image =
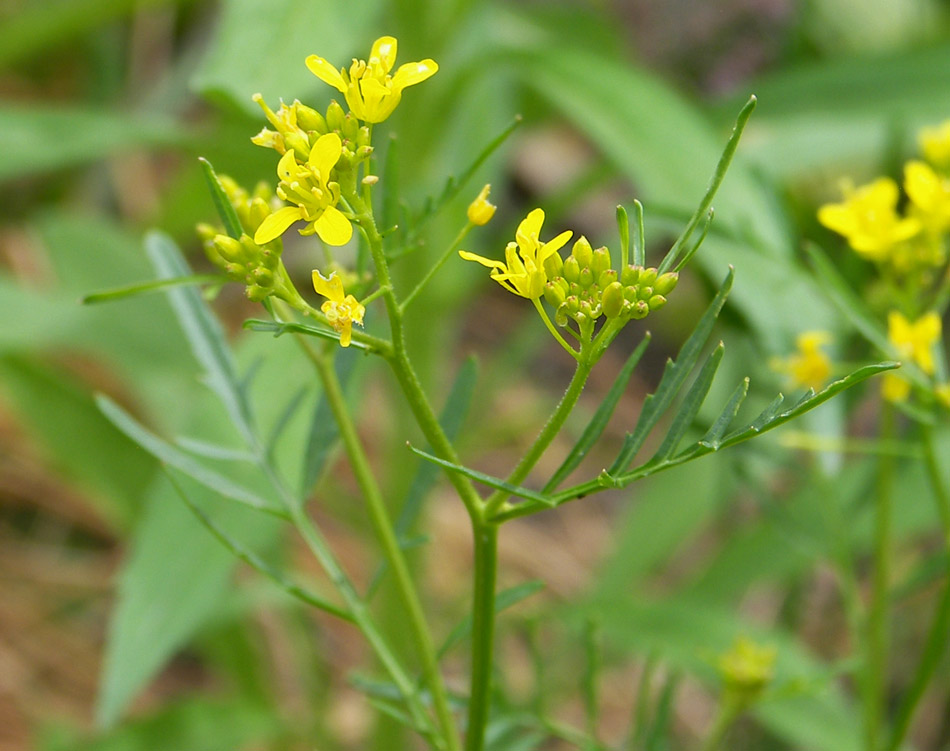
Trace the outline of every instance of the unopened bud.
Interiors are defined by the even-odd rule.
[[[678,282],[679,275],[675,272],[668,272],[659,276],[654,284],[654,289],[658,294],[667,295],[675,288]]]
[[[602,302],[602,309],[605,316],[610,319],[618,317],[622,311],[624,302],[623,287],[620,282],[614,281],[605,288],[601,298]]]
[[[244,251],[240,242],[234,238],[220,234],[215,236],[213,243],[215,249],[222,258],[229,262],[234,263],[242,261],[244,257]]]
[[[556,252],[544,259],[543,265],[545,272],[549,278],[558,277],[562,274],[563,266],[563,260],[558,252]]]
[[[564,260],[562,274],[569,282],[576,283],[579,281],[581,267],[576,257],[573,253]],[[575,245],[576,250],[577,245]]]
[[[636,285],[639,280],[641,268],[633,265],[628,265],[621,271],[620,280],[625,287]]]
[[[647,268],[640,271],[639,284],[642,286],[653,286],[657,279],[657,268]]]
[[[654,295],[654,289],[649,286],[639,286],[637,294],[638,299],[643,300],[647,300]]]
[[[371,186],[377,184],[379,181],[379,177],[376,175],[367,175],[362,178],[361,182],[362,184]]]
[[[617,281],[617,274],[616,270],[608,268],[600,273],[599,277],[597,279],[597,283],[600,288],[605,289],[611,284]]]
[[[591,264],[591,268],[595,275],[598,276],[611,267],[611,259],[609,251],[606,247],[601,247],[593,251],[593,255]]]
[[[578,281],[579,285],[584,289],[590,288],[594,281],[594,274],[589,266],[582,266]]]
[[[638,320],[645,318],[649,314],[650,310],[648,304],[644,301],[640,300],[635,302],[631,307],[631,318]]]
[[[566,299],[565,291],[561,285],[553,281],[548,281],[545,286],[544,291],[544,298],[546,302],[554,308],[558,308]]]
[[[591,246],[586,237],[582,236],[574,243],[572,255],[577,261],[581,269],[589,267],[591,263],[593,255],[593,251]]]
[[[469,206],[467,210],[467,217],[472,224],[481,226],[487,224],[493,217],[497,207],[489,202],[487,199],[490,193],[490,184],[486,184],[482,189],[477,197]]]
[[[651,311],[655,311],[664,306],[667,302],[667,298],[659,294],[651,296],[647,302],[647,303]]]
[[[314,131],[320,134],[325,134],[327,131],[327,124],[325,118],[318,112],[314,109],[295,100],[294,105],[296,111],[297,123],[304,131]]]
[[[342,131],[344,119],[346,114],[341,105],[336,100],[332,100],[327,110],[326,121],[329,130],[338,131]]]

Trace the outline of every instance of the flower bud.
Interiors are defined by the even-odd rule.
[[[314,131],[320,134],[325,134],[328,130],[325,118],[318,112],[314,109],[295,100],[294,105],[296,112],[297,123],[304,131]]]
[[[641,271],[638,281],[641,286],[653,286],[657,279],[657,268],[646,268]]]
[[[467,210],[467,217],[472,224],[481,226],[487,224],[493,217],[497,207],[489,202],[487,199],[490,193],[490,184],[486,184],[473,202],[469,206]]]
[[[579,281],[580,273],[580,265],[576,256],[572,253],[563,263],[563,269],[562,271],[564,278],[573,283],[577,283]],[[575,243],[575,251],[577,247]]]
[[[593,255],[591,264],[591,268],[595,276],[598,276],[611,267],[611,260],[609,250],[605,247],[601,247],[593,251]]]
[[[558,326],[563,327],[567,326],[567,323],[569,315],[568,307],[566,303],[562,303],[557,309],[555,315],[555,322]]]
[[[562,286],[553,281],[548,281],[544,289],[544,297],[547,303],[555,308],[559,308],[561,304],[565,301],[566,297],[565,291]]]
[[[250,200],[247,219],[248,226],[247,228],[252,235],[260,226],[264,219],[272,213],[268,202],[257,196]]]
[[[329,130],[338,131],[342,131],[344,119],[346,114],[341,105],[336,100],[332,100],[327,110],[326,121]]]
[[[575,243],[572,251],[572,255],[578,263],[581,269],[590,266],[593,255],[592,247],[585,237],[581,236]]]
[[[623,288],[622,284],[618,281],[614,281],[605,288],[602,295],[602,309],[605,316],[610,319],[618,317],[622,311],[624,303]]]
[[[299,160],[305,161],[309,156],[311,148],[309,140],[297,133],[288,132],[283,135],[283,139],[286,149],[293,149],[295,157]]]
[[[642,268],[632,265],[628,265],[621,271],[620,280],[623,285],[629,287],[637,284]]]
[[[666,296],[675,288],[678,282],[678,273],[674,272],[668,272],[659,276],[653,286],[655,291],[659,294]]]
[[[639,286],[637,293],[637,298],[641,300],[647,300],[654,295],[654,289],[649,286]]]
[[[244,249],[239,241],[227,235],[219,234],[214,237],[213,243],[214,248],[221,257],[227,261],[233,263],[241,263],[244,259]]]
[[[555,252],[546,258],[543,263],[544,269],[549,278],[558,277],[562,274],[563,266],[563,260],[559,253]]]
[[[630,315],[632,319],[639,320],[644,318],[649,314],[650,310],[648,305],[645,301],[639,300],[632,305],[630,311]]]
[[[579,309],[579,300],[577,296],[572,295],[565,299],[565,305],[570,316],[573,316],[577,314]]]
[[[579,285],[584,289],[590,288],[594,281],[594,274],[589,266],[582,266],[578,281]]]
[[[352,143],[356,143],[359,137],[359,131],[360,127],[356,118],[353,114],[348,112],[344,117],[341,130],[344,138]]]
[[[617,271],[609,268],[603,271],[602,271],[597,279],[597,284],[601,289],[605,289],[611,284],[617,281]]]
[[[665,305],[667,301],[666,297],[657,294],[650,297],[647,303],[651,312],[657,310]]]

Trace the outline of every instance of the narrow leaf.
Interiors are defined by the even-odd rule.
[[[692,424],[697,414],[708,393],[723,356],[724,346],[721,341],[707,359],[704,365],[683,401],[664,440],[651,461],[663,461],[673,454],[679,445],[686,431]]]
[[[750,379],[746,377],[736,388],[720,414],[699,443],[715,450],[719,447],[722,438],[735,417],[748,392]]]
[[[280,439],[288,425],[297,412],[308,390],[307,386],[302,386],[296,393],[291,396],[286,405],[272,429],[267,441],[265,452],[267,457],[274,463],[275,452]]]
[[[340,334],[332,329],[303,323],[287,321],[271,321],[260,319],[248,319],[243,324],[244,328],[252,331],[270,333],[277,337],[290,333],[303,334],[337,342],[340,342]],[[354,338],[349,345],[354,348],[369,351],[379,351],[373,345],[358,340]]]
[[[621,259],[620,268],[623,269],[630,263],[630,234],[629,219],[626,210],[621,204],[616,207],[616,217],[620,242]]]
[[[320,476],[331,451],[336,444],[339,433],[339,429],[328,401],[321,395],[315,406],[311,423],[303,466],[301,485],[301,498],[307,497]],[[348,397],[350,391],[351,379],[358,358],[345,356],[341,353],[335,357],[333,365],[337,379]]]
[[[473,469],[449,462],[438,457],[416,448],[407,443],[408,448],[414,453],[426,460],[442,467],[446,470],[460,474],[494,489],[501,490],[511,495],[521,497],[531,501],[548,506],[554,505],[552,499],[547,496],[523,487],[513,485],[505,481]]]
[[[540,580],[533,580],[515,586],[498,593],[495,602],[495,613],[498,614],[544,589],[544,582]],[[441,660],[449,651],[461,642],[471,633],[472,625],[472,619],[470,614],[452,630],[438,651],[437,656]]]
[[[608,471],[610,475],[616,476],[624,471],[634,458],[652,429],[657,423],[685,382],[690,372],[696,363],[730,291],[734,276],[734,271],[731,267],[721,286],[719,291],[698,322],[695,328],[682,347],[675,361],[668,361],[663,375],[655,393],[648,396],[644,401],[640,416],[632,433],[627,435],[619,455]]]
[[[281,572],[271,566],[252,550],[237,540],[216,523],[198,506],[190,498],[173,476],[169,472],[169,478],[178,495],[203,525],[234,555],[270,579],[289,595],[321,610],[349,622],[353,622],[352,616],[343,609],[289,581]]]
[[[255,457],[248,452],[185,436],[178,436],[175,440],[180,447],[190,453],[202,456],[210,459],[222,461],[255,462]]]
[[[633,243],[633,265],[641,266],[645,266],[645,246],[644,213],[643,206],[640,201],[635,199],[633,203],[634,207],[634,227],[635,229]]]
[[[628,358],[609,391],[572,449],[544,487],[542,492],[547,493],[553,490],[578,466],[601,435],[606,427],[634,371],[650,341],[650,334],[648,333]]]
[[[210,191],[215,208],[223,224],[228,235],[234,239],[240,239],[243,233],[239,218],[224,189],[211,163],[203,157],[198,157]]]
[[[253,508],[277,515],[284,515],[283,511],[267,500],[200,463],[143,427],[113,401],[104,395],[99,394],[96,398],[97,405],[106,417],[120,430],[159,460],[181,472],[223,496]]]
[[[92,304],[116,300],[164,290],[168,288],[179,286],[188,286],[206,284],[222,284],[227,280],[220,275],[202,274],[194,274],[175,278],[147,281],[101,291],[89,294],[81,298],[81,304]]]

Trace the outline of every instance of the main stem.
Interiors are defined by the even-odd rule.
[[[346,406],[340,383],[332,366],[325,357],[315,356],[313,360],[324,387],[325,396],[340,430],[340,435],[355,475],[367,504],[371,520],[385,557],[394,575],[398,596],[402,602],[421,661],[426,682],[432,694],[434,707],[448,750],[456,749],[460,746],[432,640],[420,601],[401,548],[399,544],[381,492],[373,474],[362,444]]]
[[[470,695],[468,711],[465,751],[483,751],[485,732],[490,712],[495,618],[495,599],[497,568],[497,548],[498,526],[492,522],[484,521],[473,525],[474,551],[474,582]]]
[[[894,457],[884,453],[880,459],[877,483],[873,548],[874,564],[870,607],[868,613],[866,651],[864,666],[864,688],[866,751],[878,751],[886,703],[886,677],[888,666],[889,637],[888,632],[888,597],[892,537],[892,495],[894,476]],[[885,401],[882,405],[880,439],[886,443],[893,439],[895,428],[895,416],[893,407]]]

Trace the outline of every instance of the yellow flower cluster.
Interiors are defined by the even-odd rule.
[[[895,180],[883,177],[856,188],[846,181],[842,186],[844,200],[840,203],[826,204],[819,209],[818,218],[823,225],[845,237],[853,250],[867,260],[886,265],[899,274],[940,267],[946,259],[946,236],[950,226],[950,120],[936,128],[924,129],[919,137],[924,160],[910,160],[905,164],[903,187],[908,199],[903,212],[899,210],[900,190]]]
[[[793,388],[810,388],[818,392],[829,379],[832,371],[830,359],[823,348],[831,342],[832,338],[830,332],[819,330],[800,333],[796,339],[797,352],[785,358],[773,358],[770,362],[770,367],[775,371],[786,374]]]
[[[932,311],[925,314],[912,323],[899,311],[891,311],[888,316],[888,338],[896,353],[901,359],[915,363],[926,375],[933,376],[937,370],[934,349],[941,339],[942,329],[941,319],[937,313]],[[908,399],[911,388],[910,382],[902,376],[895,373],[886,373],[882,382],[882,396],[892,402],[902,402]],[[941,400],[940,393],[946,388],[938,385],[936,393]]]

